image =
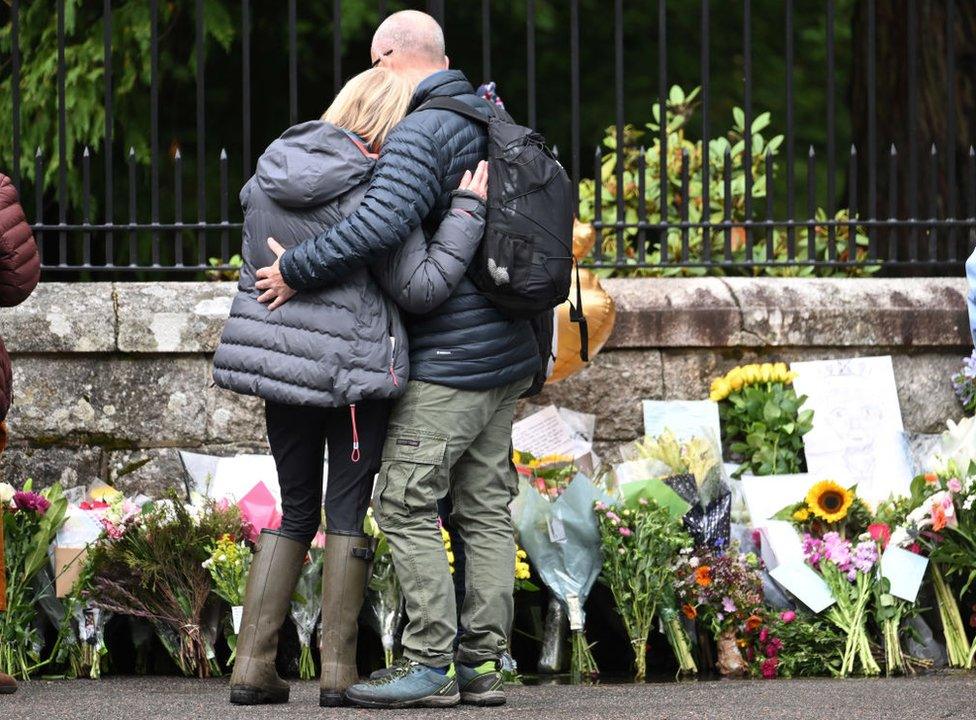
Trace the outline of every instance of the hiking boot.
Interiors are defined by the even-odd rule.
[[[410,664],[408,663],[412,662],[402,656],[393,662],[393,664],[388,667],[384,667],[372,672],[369,677],[370,680],[375,680],[386,676],[393,672],[398,666]]]
[[[5,694],[11,694],[17,691],[17,683],[10,675],[0,672],[0,695]]]
[[[307,554],[308,546],[273,531],[263,530],[260,536],[250,569],[246,588],[244,608],[231,682],[230,703],[243,705],[283,703],[289,700],[289,685],[279,677],[275,665],[278,641],[278,633],[290,607],[291,599]]]
[[[484,706],[496,706],[505,704],[506,700],[503,676],[495,661],[487,661],[473,668],[463,664],[457,663],[457,675],[461,702],[465,704]]]
[[[323,569],[320,645],[321,656],[320,707],[334,707],[343,705],[346,689],[360,680],[356,660],[358,635],[358,619],[362,605],[372,557],[372,539],[365,536],[327,533]]]
[[[346,690],[346,699],[349,704],[359,707],[389,709],[426,707],[451,707],[459,704],[460,698],[454,667],[450,666],[445,674],[425,665],[411,661],[396,664],[386,676],[353,685]]]

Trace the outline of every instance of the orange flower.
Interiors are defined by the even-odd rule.
[[[758,629],[762,626],[763,622],[762,618],[756,615],[752,615],[745,621],[745,627],[748,632],[753,632]]]
[[[695,620],[697,617],[697,609],[693,605],[685,603],[682,607],[682,611],[686,617],[690,620]]]
[[[937,474],[933,472],[929,472],[924,475],[924,479],[927,484],[932,485],[936,484],[938,482],[938,478]]]
[[[945,528],[947,524],[947,518],[943,507],[938,503],[934,503],[931,512],[933,523],[932,527],[933,531],[938,532]]]
[[[704,565],[697,568],[695,572],[695,582],[702,587],[707,587],[712,583],[711,570],[710,566]]]

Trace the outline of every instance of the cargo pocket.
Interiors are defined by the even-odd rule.
[[[376,512],[388,521],[403,517],[411,513],[428,511],[436,508],[437,499],[447,492],[443,479],[447,440],[444,436],[391,425],[385,444],[382,457],[382,467],[378,478],[375,496]]]

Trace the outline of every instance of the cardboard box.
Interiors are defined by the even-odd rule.
[[[84,564],[88,548],[55,547],[54,553],[55,565],[55,581],[56,597],[61,598],[68,596],[79,577]]]

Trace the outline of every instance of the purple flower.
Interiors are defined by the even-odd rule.
[[[734,602],[730,597],[725,596],[722,601],[723,610],[727,613],[731,613],[736,612],[737,608]]]
[[[852,547],[850,542],[844,539],[836,532],[829,532],[824,535],[823,542],[824,555],[827,560],[836,566],[843,572],[850,572],[853,560],[852,555]],[[871,543],[872,547],[875,545]]]
[[[14,504],[17,509],[23,511],[32,511],[42,516],[45,514],[50,506],[50,502],[38,493],[19,491],[14,494],[13,499]]]
[[[786,610],[781,613],[780,618],[784,623],[789,623],[793,622],[796,618],[796,612],[790,610]]]
[[[870,572],[878,560],[877,544],[872,541],[862,541],[856,546],[852,555],[852,562],[853,566],[856,570],[866,574]]]

